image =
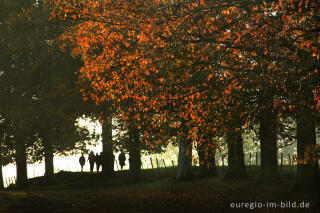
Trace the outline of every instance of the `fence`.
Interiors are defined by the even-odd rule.
[[[166,159],[158,157],[151,157],[143,156],[141,163],[141,169],[155,169],[173,167],[173,168],[177,166],[177,159]],[[296,166],[297,162],[297,154],[288,154],[280,153],[278,156],[278,164],[280,168],[285,165]],[[245,161],[246,166],[259,166],[261,163],[260,156],[260,152],[249,152],[244,153]],[[75,157],[72,163],[67,164],[64,161],[64,166],[62,167],[58,164],[53,172],[57,173],[61,171],[72,171],[77,172],[81,171],[80,166],[77,159]],[[44,167],[39,172],[39,167],[32,167],[32,165],[28,165],[28,178],[33,178],[39,176],[44,176]],[[216,154],[216,165],[224,167],[228,165],[227,158],[227,154]],[[16,184],[16,177],[14,173],[13,175],[9,176],[4,176],[3,179],[5,188],[12,184]],[[119,165],[118,159],[115,159],[114,165],[115,171],[120,171],[121,169]],[[194,158],[192,162],[193,166],[199,166],[199,158]],[[123,170],[128,170],[129,166],[128,157],[126,163]],[[89,165],[87,162],[84,171],[89,171]],[[4,174],[6,174],[6,170],[4,166]],[[32,171],[30,174],[30,169]]]

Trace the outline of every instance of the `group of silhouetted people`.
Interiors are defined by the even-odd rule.
[[[92,150],[89,154],[88,159],[88,161],[90,165],[90,172],[93,172],[95,163],[96,165],[96,171],[99,172],[100,170],[100,166],[102,169],[103,159],[103,153],[102,151],[99,155],[98,153],[95,155]],[[122,171],[124,164],[125,166],[126,157],[124,152],[122,150],[118,157],[119,163]],[[79,159],[79,161],[81,168],[81,172],[83,172],[83,168],[85,164],[86,161],[83,152]]]

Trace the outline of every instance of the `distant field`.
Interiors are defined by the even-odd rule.
[[[281,171],[282,182],[278,184],[262,186],[256,186],[255,183],[258,173],[255,167],[248,168],[251,178],[245,181],[241,180],[225,181],[222,180],[224,170],[220,167],[218,175],[200,179],[196,177],[189,181],[178,183],[174,182],[175,169],[171,168],[163,169],[155,169],[143,170],[141,180],[136,183],[130,182],[127,171],[119,172],[112,178],[105,179],[96,173],[62,172],[56,174],[54,178],[55,184],[49,186],[45,185],[43,177],[35,178],[30,180],[31,184],[28,190],[22,191],[8,190],[0,193],[0,212],[121,212],[233,212],[320,212],[319,199],[314,193],[308,191],[291,193],[291,189],[294,183],[294,173],[293,169],[285,168]],[[281,208],[281,200],[283,205],[289,205],[289,201],[302,205],[301,202],[310,203],[310,208],[303,209],[299,208]],[[243,203],[243,208],[230,208],[231,203]],[[272,208],[263,207],[259,208],[260,203],[262,205],[271,205]],[[249,204],[253,210],[245,207],[245,203]],[[272,207],[273,203],[278,204],[277,208]],[[198,169],[194,168],[196,173]]]

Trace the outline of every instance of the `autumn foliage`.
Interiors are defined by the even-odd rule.
[[[239,118],[243,128],[253,127],[258,121],[257,116],[266,105],[260,101],[267,98],[272,104],[272,110],[284,116],[292,116],[303,109],[311,110],[314,116],[318,117],[320,108],[319,89],[319,2],[307,0],[251,1],[228,1],[224,0],[210,1],[158,1],[146,0],[122,1],[104,0],[100,1],[90,0],[86,1],[74,0],[51,0],[49,5],[55,8],[50,18],[59,18],[73,24],[60,38],[63,42],[60,48],[72,47],[72,55],[82,57],[84,65],[78,72],[84,100],[91,99],[111,111],[118,120],[123,121],[123,125],[134,124],[142,134],[141,140],[153,147],[156,143],[166,143],[170,138],[184,135],[200,144],[205,142],[208,134],[223,134],[236,114]]]

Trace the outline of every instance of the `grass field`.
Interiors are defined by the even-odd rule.
[[[0,212],[121,212],[242,212],[320,212],[319,204],[320,198],[313,192],[308,191],[298,192],[291,192],[295,178],[293,169],[285,168],[281,171],[281,182],[276,184],[260,186],[254,184],[258,175],[258,169],[253,167],[248,168],[250,176],[250,180],[242,180],[222,181],[224,170],[220,168],[217,175],[200,179],[195,176],[192,180],[180,183],[174,183],[175,169],[171,168],[163,169],[143,170],[141,180],[135,184],[131,182],[126,171],[116,173],[114,177],[105,179],[96,173],[83,173],[61,172],[55,175],[54,179],[55,184],[49,186],[45,185],[43,177],[35,178],[30,180],[30,186],[27,190],[19,191],[12,189],[0,192]],[[288,207],[290,201],[293,206],[295,201],[297,205],[302,205],[301,202],[305,205],[310,204],[310,208],[294,208]],[[232,202],[235,205],[242,205],[242,208],[231,208]],[[274,209],[273,202],[280,205]],[[273,207],[271,208],[264,207],[260,205],[268,205]],[[194,168],[195,174],[198,168]]]

